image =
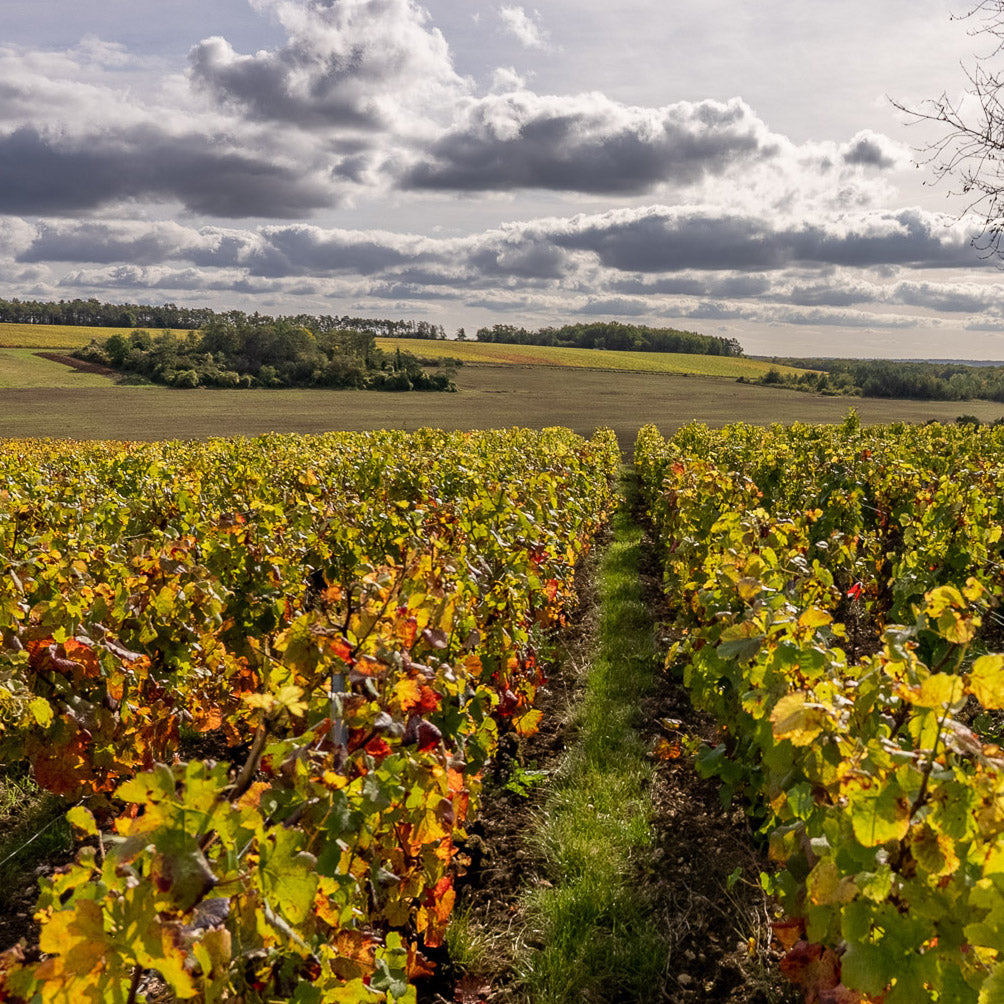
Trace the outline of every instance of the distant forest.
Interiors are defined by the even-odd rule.
[[[369,332],[375,335],[427,339],[446,339],[443,326],[424,321],[359,318],[344,316],[302,314],[274,317],[257,313],[250,314],[237,310],[218,312],[206,307],[191,308],[168,304],[160,306],[150,305],[102,303],[96,299],[51,302],[13,299],[7,300],[0,299],[0,322],[9,323],[189,330],[203,328],[218,319],[235,325],[286,322],[320,333],[346,329]]]
[[[738,340],[667,328],[657,328],[617,322],[593,322],[538,329],[534,331],[510,325],[499,324],[477,330],[477,341],[484,342],[631,351],[682,353],[739,357],[744,353]]]
[[[232,388],[328,387],[402,391],[417,390],[456,391],[454,376],[459,360],[422,360],[405,351],[385,352],[377,348],[373,332],[344,328],[313,330],[292,320],[218,314],[200,327],[180,336],[167,329],[153,335],[144,328],[94,341],[74,354],[79,358],[111,368],[131,378],[181,388],[211,387]],[[438,372],[428,373],[426,367],[436,367]]]
[[[959,401],[981,399],[1004,402],[1004,366],[974,366],[961,363],[913,362],[886,360],[775,358],[771,362],[816,371],[792,375],[773,368],[754,382],[818,393],[904,399]]]

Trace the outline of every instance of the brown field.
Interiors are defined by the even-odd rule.
[[[988,402],[930,402],[828,397],[739,383],[729,379],[646,373],[613,373],[595,370],[483,366],[460,369],[457,394],[310,390],[190,391],[124,386],[0,389],[0,437],[51,437],[142,440],[260,434],[272,431],[308,433],[335,430],[435,427],[451,429],[562,425],[586,434],[603,425],[615,429],[623,448],[630,449],[638,428],[651,421],[667,434],[690,420],[717,426],[740,420],[757,424],[839,421],[853,405],[864,424],[936,419],[950,422],[963,412],[988,421],[1004,415],[1004,405]]]

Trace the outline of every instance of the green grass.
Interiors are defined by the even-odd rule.
[[[12,349],[0,348],[0,389],[39,389],[48,388],[57,389],[114,387],[109,377],[81,371],[57,362],[45,359],[35,354],[36,349]]]
[[[66,852],[72,845],[70,828],[64,817],[66,806],[64,799],[42,792],[29,773],[20,765],[0,769],[0,909],[6,910],[26,886],[34,883],[33,869],[36,865]]]
[[[642,596],[638,567],[642,536],[626,505],[614,517],[614,538],[601,563],[598,583],[601,615],[595,654],[574,725],[578,736],[571,750],[566,777],[548,803],[539,836],[554,886],[531,893],[528,905],[530,925],[542,949],[524,955],[516,962],[534,1004],[624,1001],[640,1002],[661,1000],[669,949],[667,935],[652,923],[652,910],[637,876],[644,870],[655,841],[648,790],[652,773],[645,744],[635,730],[640,700],[656,686],[659,662],[652,621]]]
[[[389,352],[399,348],[421,357],[439,358],[452,357],[462,360],[465,365],[541,366],[596,369],[637,372],[687,374],[701,376],[759,378],[772,368],[787,374],[799,374],[801,370],[752,359],[681,353],[663,353],[512,345],[508,344],[390,338],[377,338],[377,346]]]

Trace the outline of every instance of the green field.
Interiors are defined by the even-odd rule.
[[[654,373],[688,374],[701,376],[758,378],[772,368],[784,373],[799,374],[801,370],[752,359],[694,354],[622,351],[508,344],[389,338],[377,338],[377,345],[388,352],[399,348],[421,357],[439,358],[450,357],[462,360],[465,365],[495,365],[563,367]]]
[[[111,380],[106,376],[82,371],[42,357],[36,354],[36,350],[25,348],[16,349],[0,348],[0,389],[20,388],[24,389],[45,388],[57,389],[98,387],[109,388],[113,386]]]

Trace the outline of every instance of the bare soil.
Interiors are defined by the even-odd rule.
[[[639,427],[652,422],[667,436],[688,421],[700,421],[712,426],[741,421],[759,424],[778,422],[839,422],[853,404],[863,423],[939,420],[952,422],[959,413],[960,403],[825,397],[790,390],[742,384],[728,379],[667,374],[623,373],[543,367],[463,367],[457,374],[459,393],[405,393],[340,390],[190,390],[109,383],[106,388],[4,388],[0,418],[0,437],[54,437],[132,440],[188,439],[281,432],[307,433],[392,428],[411,430],[424,426],[448,429],[565,426],[585,435],[602,426],[613,428],[625,453],[630,453]],[[965,402],[965,409],[986,422],[1001,416],[1002,405],[990,402]]]
[[[76,358],[71,355],[48,351],[40,351],[33,354],[40,357],[72,368],[81,371],[111,377],[117,377],[121,375],[118,371],[102,365]]]

